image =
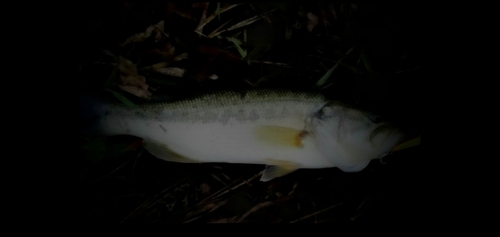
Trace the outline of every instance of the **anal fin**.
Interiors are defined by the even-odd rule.
[[[281,177],[291,173],[299,169],[299,165],[293,162],[278,160],[273,160],[269,159],[269,160],[271,164],[267,165],[260,180],[261,181],[266,182],[278,177]]]

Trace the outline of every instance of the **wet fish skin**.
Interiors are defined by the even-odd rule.
[[[372,159],[376,159],[387,153],[404,138],[404,134],[396,128],[385,122],[372,121],[370,114],[338,102],[326,100],[320,93],[300,92],[281,90],[252,90],[243,92],[221,91],[172,102],[141,105],[136,108],[132,108],[122,105],[102,105],[97,111],[101,114],[96,129],[105,135],[116,135],[125,134],[140,137],[145,141],[145,148],[152,154],[161,159],[178,162],[217,162],[263,164],[268,165],[261,180],[267,181],[302,168],[320,168],[337,167],[346,172],[355,172],[364,169]]]

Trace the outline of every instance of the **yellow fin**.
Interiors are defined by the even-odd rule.
[[[420,145],[420,136],[417,137],[402,143],[395,147],[392,151],[397,151],[405,149],[419,145]]]
[[[152,141],[146,141],[144,146],[146,150],[156,157],[167,161],[183,163],[200,163],[200,162],[193,160],[179,154],[172,150],[165,144],[160,143]]]
[[[257,137],[259,140],[268,143],[272,145],[280,146],[295,147],[303,147],[302,140],[306,133],[307,132],[291,128],[276,126],[259,126],[256,131]]]
[[[266,167],[260,180],[261,181],[266,182],[278,177],[280,177],[286,175],[295,171],[299,168],[299,165],[293,162],[286,161],[280,160],[268,159],[268,160],[270,164],[266,166]]]

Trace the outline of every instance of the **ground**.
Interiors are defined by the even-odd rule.
[[[135,104],[180,99],[191,94],[218,89],[278,88],[318,90],[328,97],[375,111],[384,118],[400,125],[412,133],[420,134],[420,80],[423,76],[422,66],[424,36],[418,20],[420,16],[414,8],[385,2],[336,1],[307,3],[229,3],[205,2],[183,3],[143,3],[139,2],[87,3],[81,7],[80,50],[80,92],[95,93],[126,104]],[[258,182],[264,166],[225,164],[180,164],[158,160],[142,148],[140,140],[133,137],[81,137],[77,188],[83,220],[90,223],[240,223],[244,222],[259,223],[328,223],[332,225],[357,227],[368,224],[413,223],[420,206],[418,197],[426,195],[419,183],[422,165],[419,146],[395,153],[384,161],[374,160],[365,170],[355,173],[345,173],[337,169],[301,170],[269,182]]]

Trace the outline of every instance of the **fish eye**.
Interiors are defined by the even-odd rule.
[[[316,112],[315,116],[321,119],[324,119],[329,117],[333,115],[333,110],[330,106],[326,105],[321,108],[321,109]]]

